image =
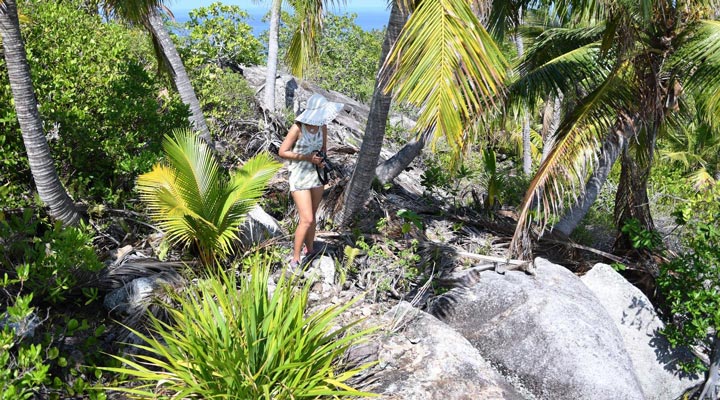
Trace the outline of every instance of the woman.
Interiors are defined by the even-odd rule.
[[[288,169],[290,173],[289,183],[291,193],[299,215],[299,223],[295,232],[293,252],[289,267],[294,268],[300,264],[302,246],[305,245],[307,254],[313,254],[316,225],[315,216],[323,194],[323,187],[316,170],[316,166],[323,167],[321,158],[315,153],[319,150],[326,153],[327,143],[327,129],[326,124],[333,120],[345,104],[330,102],[321,95],[315,94],[308,99],[306,108],[296,119],[280,147],[278,154],[281,158],[290,160]]]

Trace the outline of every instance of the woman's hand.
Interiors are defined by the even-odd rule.
[[[321,165],[323,162],[323,158],[319,156],[318,156],[316,152],[312,152],[314,153],[311,153],[310,158],[309,160],[312,164],[321,166]]]

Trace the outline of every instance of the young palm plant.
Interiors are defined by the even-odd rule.
[[[373,364],[366,364],[338,374],[338,362],[349,347],[359,342],[373,330],[351,330],[359,321],[336,329],[336,318],[356,300],[306,316],[305,311],[311,281],[297,290],[297,282],[282,275],[273,293],[268,292],[268,272],[272,263],[257,257],[250,268],[250,276],[238,283],[235,271],[227,272],[220,270],[199,281],[197,285],[174,297],[175,306],[165,305],[173,322],[166,323],[152,317],[152,335],[135,332],[146,344],[134,346],[144,352],[134,358],[112,356],[123,363],[124,367],[104,369],[127,375],[132,381],[130,387],[113,388],[141,398],[185,398],[260,399],[337,398],[347,396],[373,396],[356,390],[343,382]]]
[[[211,265],[232,253],[232,246],[242,221],[264,192],[268,182],[281,166],[268,154],[262,153],[249,160],[239,169],[228,175],[224,173],[207,144],[191,131],[180,130],[175,132],[173,137],[166,136],[163,145],[167,158],[166,162],[156,164],[151,171],[138,177],[137,186],[141,199],[146,205],[150,216],[167,235],[170,242],[184,246],[195,244],[203,265]]]

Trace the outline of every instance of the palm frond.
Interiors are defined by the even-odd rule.
[[[190,130],[180,130],[175,132],[174,138],[166,135],[163,145],[168,161],[175,171],[176,187],[180,196],[187,202],[189,208],[205,218],[211,217],[204,212],[213,209],[220,195],[223,184],[220,174],[220,165],[211,150],[200,137]]]
[[[511,255],[529,259],[531,255],[530,245],[532,225],[537,225],[541,233],[545,228],[552,216],[558,214],[568,202],[577,201],[578,196],[582,195],[584,184],[590,170],[595,164],[600,141],[616,122],[619,111],[627,104],[632,104],[633,95],[623,74],[626,63],[611,73],[604,82],[584,99],[565,119],[557,131],[554,147],[540,167],[531,182],[521,205],[517,227],[510,246]]]
[[[183,245],[196,244],[203,263],[208,264],[232,252],[232,245],[244,216],[260,197],[269,180],[281,166],[268,155],[262,154],[250,159],[240,171],[231,177],[222,176],[219,165],[208,146],[193,131],[175,131],[173,137],[166,136],[163,145],[167,157],[166,164],[156,164],[151,172],[139,176],[137,185],[141,198],[148,208],[149,215],[167,235],[172,243]]]
[[[681,72],[680,76],[685,76],[684,83],[687,90],[691,92],[697,107],[704,121],[716,129],[720,128],[720,21],[704,20],[699,22],[695,28],[695,35],[688,39],[678,51],[672,61],[673,70]]]
[[[148,15],[152,12],[154,12],[166,2],[165,0],[103,0],[102,4],[106,15],[114,15],[123,20],[136,24],[140,24],[147,19]]]
[[[532,46],[526,51],[523,62],[518,69],[521,75],[523,75],[540,66],[547,64],[552,60],[562,56],[570,52],[591,44],[600,41],[606,28],[605,24],[600,23],[592,26],[584,26],[580,28],[553,28],[544,30],[533,42]]]
[[[604,81],[611,69],[600,57],[600,43],[594,42],[562,54],[552,59],[538,67],[523,73],[521,78],[509,85],[509,106],[519,106],[532,105],[543,100],[548,93],[574,93],[580,88],[586,92],[591,92]],[[527,66],[521,65],[521,71]]]
[[[383,78],[387,80],[386,90],[396,92],[396,101],[412,103],[421,110],[415,129],[419,133],[435,127],[435,140],[444,136],[456,155],[464,153],[467,143],[466,123],[482,112],[496,107],[495,98],[500,94],[506,65],[501,53],[494,42],[478,21],[466,1],[429,0],[421,2],[409,19],[383,67]]]
[[[347,2],[344,0],[313,0],[307,1],[293,0],[289,2],[293,8],[298,18],[298,24],[296,25],[286,52],[285,60],[290,69],[292,74],[298,77],[303,77],[308,66],[317,61],[318,53],[317,44],[322,31],[324,13],[326,6],[335,4],[339,5],[343,5]]]
[[[229,224],[237,224],[237,219],[246,214],[257,202],[262,195],[269,181],[282,166],[269,153],[260,153],[249,160],[237,171],[232,175],[228,186],[226,199],[223,208],[218,215],[217,220],[220,222],[221,228]]]

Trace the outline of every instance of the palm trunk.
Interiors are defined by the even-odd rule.
[[[278,37],[279,17],[282,0],[273,0],[271,7],[271,14],[269,28],[268,51],[266,77],[264,97],[264,105],[267,111],[271,113],[275,113],[275,93],[278,58]]]
[[[376,167],[375,173],[381,184],[386,184],[394,179],[412,163],[421,153],[426,143],[426,135],[422,134],[419,138],[408,143],[404,146],[394,155],[389,159]]]
[[[702,392],[699,398],[701,400],[708,399],[713,400],[717,399],[720,394],[719,386],[720,388],[720,332],[716,332],[714,339],[714,348],[712,352],[712,357],[707,379]]]
[[[523,162],[522,167],[524,175],[529,176],[532,171],[531,142],[530,139],[530,119],[528,107],[523,107],[522,112],[522,158]],[[521,35],[515,33],[515,41],[518,57],[522,58],[524,54],[524,46]]]
[[[622,152],[621,159],[622,164],[621,173],[615,200],[615,222],[619,233],[628,220],[633,219],[637,219],[644,230],[651,231],[655,231],[654,223],[652,219],[647,192],[647,188],[650,167],[642,165],[629,154],[629,146],[626,145]],[[620,233],[614,245],[614,249],[633,249],[628,234]]]
[[[369,195],[384,138],[385,130],[391,102],[391,95],[384,93],[384,84],[378,75],[371,103],[369,116],[355,169],[348,185],[344,193],[344,199],[342,209],[338,212],[335,222],[340,226],[347,226],[363,206]],[[407,19],[407,13],[394,1],[392,7],[380,58],[380,68],[388,55]]]
[[[178,52],[160,16],[157,12],[151,12],[148,18],[148,25],[149,29],[156,40],[169,66],[172,78],[183,103],[189,107],[191,115],[190,121],[196,131],[198,131],[201,138],[212,147],[214,147],[211,135],[206,123],[201,107]]]
[[[579,200],[561,219],[557,224],[553,226],[553,231],[568,237],[574,230],[587,213],[592,204],[594,203],[609,175],[612,168],[620,154],[625,142],[622,132],[615,132],[607,136],[603,144],[599,157],[598,164],[594,170],[585,187],[584,194]]]
[[[561,115],[561,107],[564,95],[558,91],[558,96],[552,96],[552,108],[546,106],[546,112],[549,112],[548,118],[543,117],[543,149],[541,163],[547,158],[554,144],[555,134],[559,128]]]
[[[12,94],[23,140],[26,150],[31,171],[41,200],[49,207],[51,216],[66,225],[73,225],[79,221],[80,215],[74,204],[59,179],[50,153],[50,149],[43,131],[41,118],[39,114],[24,46],[22,39],[15,0],[4,0],[0,5],[0,31]]]

